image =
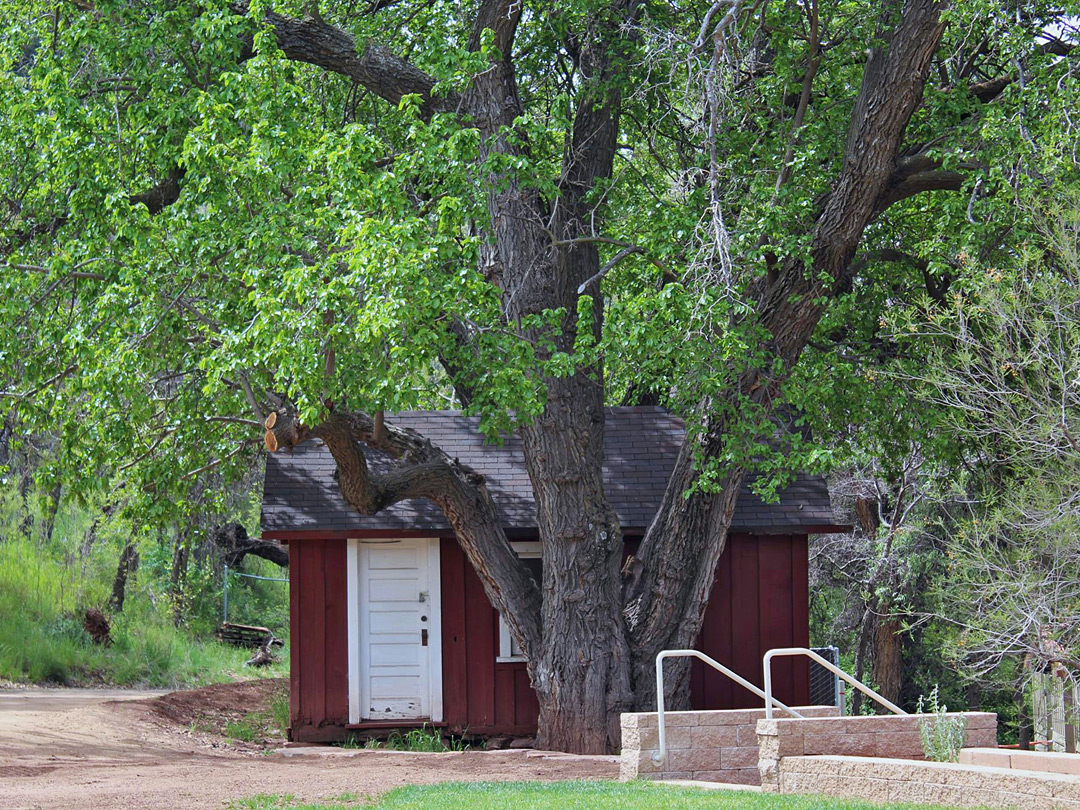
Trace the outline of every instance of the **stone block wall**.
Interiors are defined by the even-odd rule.
[[[841,756],[790,756],[779,760],[777,787],[780,793],[797,793],[903,804],[936,804],[956,807],[1023,808],[1030,810],[1041,808],[1080,808],[1080,778],[1063,774],[1019,772],[1010,769],[951,763]]]
[[[783,718],[757,721],[760,781],[764,790],[779,790],[780,763],[789,757],[831,755],[922,760],[924,756],[918,725],[927,715],[883,715],[879,716],[827,717],[801,719]],[[996,746],[997,719],[994,713],[964,712],[967,722],[965,747],[983,747]]]
[[[664,763],[658,765],[651,757],[660,749],[657,713],[624,713],[621,718],[622,743],[620,775],[623,780],[638,778],[661,779],[687,779],[756,785],[760,783],[758,764],[759,754],[758,721],[765,716],[763,709],[665,712],[665,722],[668,754]],[[809,717],[840,716],[837,707],[796,707],[799,712]]]
[[[962,764],[1006,768],[1065,774],[1080,778],[1080,754],[1076,753],[1029,751],[1013,749],[983,748],[971,748],[962,751],[958,760]]]

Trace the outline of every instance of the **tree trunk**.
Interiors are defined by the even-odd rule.
[[[902,684],[902,654],[903,648],[902,623],[897,619],[878,616],[874,626],[873,680],[876,688],[883,697],[898,704],[901,698]]]
[[[733,470],[723,479],[721,492],[716,495],[698,492],[688,497],[683,496],[694,484],[698,473],[694,465],[695,450],[712,450],[707,441],[698,449],[688,440],[682,448],[656,517],[639,547],[638,559],[630,561],[627,570],[625,613],[634,646],[633,683],[635,709],[642,711],[656,709],[655,658],[661,650],[693,647],[700,632],[719,560],[726,546],[727,532],[743,477],[742,470]],[[674,659],[665,664],[665,704],[673,708],[684,709],[689,707],[689,659]],[[641,575],[651,570],[653,577]]]
[[[56,516],[58,512],[62,488],[58,481],[48,493],[43,509],[43,521],[42,544],[46,544],[50,543],[55,525]]]
[[[138,554],[137,549],[133,541],[129,540],[123,549],[120,555],[109,601],[110,612],[121,613],[124,606],[128,577],[136,571],[138,564]]]
[[[1018,742],[1021,750],[1031,750],[1033,738],[1033,724],[1031,706],[1028,699],[1024,676],[1027,673],[1023,671],[1015,691],[1015,700],[1018,711]]]
[[[529,670],[540,701],[538,748],[596,754],[618,749],[620,741],[619,714],[630,706],[629,652],[621,611],[621,585],[619,577],[623,534],[603,491],[602,478],[604,414],[599,394],[587,395],[577,377],[549,386],[548,403],[542,418],[522,429],[526,458],[533,481],[544,560],[543,579],[542,644]]]
[[[866,673],[872,662],[868,660],[872,654],[873,646],[871,642],[874,634],[874,613],[870,606],[864,608],[857,639],[854,661],[854,670],[853,677],[859,681],[864,681]],[[851,711],[853,715],[860,715],[865,697],[861,691],[853,689]]]
[[[189,549],[186,537],[178,532],[174,547],[172,568],[170,578],[170,598],[173,608],[173,625],[178,628],[183,624],[184,604],[184,585],[188,563]]]
[[[604,437],[603,370],[597,365],[576,370],[571,376],[544,378],[546,400],[543,414],[520,429],[525,460],[533,487],[544,560],[541,640],[529,663],[530,677],[539,697],[538,747],[580,753],[606,753],[620,746],[619,714],[630,706],[630,652],[621,610],[622,533],[603,488]],[[620,35],[613,15],[599,14],[594,23],[610,36],[590,38],[580,52],[583,74],[589,78],[580,91],[556,199],[548,204],[535,189],[513,177],[488,177],[488,209],[493,232],[481,252],[481,267],[500,284],[509,321],[519,325],[525,317],[561,307],[565,313],[560,329],[554,334],[528,329],[523,336],[537,345],[541,360],[549,357],[544,343],[551,341],[554,351],[573,353],[580,328],[600,340],[603,314],[602,298],[594,288],[590,324],[578,323],[578,292],[600,272],[597,244],[589,241],[597,213],[588,196],[611,173],[617,141],[619,99],[611,73],[610,40]],[[475,78],[465,102],[484,134],[481,161],[490,153],[516,154],[521,148],[504,135],[521,112],[512,65],[506,58]],[[520,5],[491,3],[483,5],[474,34],[486,27],[494,31],[499,52],[509,56]]]

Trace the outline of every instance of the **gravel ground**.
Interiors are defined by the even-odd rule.
[[[158,698],[113,690],[20,690],[0,692],[0,808],[69,808],[110,810],[180,808],[222,808],[227,801],[262,794],[291,794],[303,800],[327,799],[347,792],[372,796],[401,785],[463,780],[549,780],[618,777],[618,764],[612,757],[575,757],[531,751],[471,751],[462,753],[418,754],[372,750],[290,749],[284,753],[256,752],[251,746],[235,745],[217,735],[193,731],[183,712],[172,711],[178,706],[193,708],[222,702],[220,688],[213,688],[202,702],[198,690]],[[237,684],[238,695],[253,691]]]

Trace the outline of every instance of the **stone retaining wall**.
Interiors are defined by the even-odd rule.
[[[668,755],[663,766],[654,762],[652,756],[659,748],[657,713],[625,713],[621,716],[622,744],[620,775],[623,780],[638,778],[659,779],[687,779],[756,785],[760,783],[758,764],[759,754],[757,723],[764,715],[764,709],[665,712]],[[819,707],[796,707],[799,712],[810,717],[839,716],[837,707]]]
[[[1080,808],[1080,779],[1065,774],[1018,772],[1011,769],[959,764],[843,756],[789,756],[779,760],[777,787],[779,793],[813,794],[891,803],[936,804],[958,807],[1025,808]]]
[[[919,723],[926,715],[884,715],[878,716],[825,717],[801,719],[787,718],[757,721],[757,733],[760,747],[759,766],[763,789],[776,789],[778,774],[777,765],[783,758],[807,755],[838,755],[922,760],[924,756],[919,733]],[[967,726],[965,747],[996,746],[996,713],[966,712]]]
[[[983,748],[969,748],[960,752],[959,763],[965,764],[1064,774],[1080,777],[1080,754],[1059,752],[1025,751],[1015,749]]]

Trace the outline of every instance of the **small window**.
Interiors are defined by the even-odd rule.
[[[496,659],[497,663],[524,662],[528,660],[511,633],[507,624],[500,615],[499,620],[499,653]],[[538,586],[542,586],[542,561],[541,542],[516,542],[511,544],[514,549],[530,571]]]

